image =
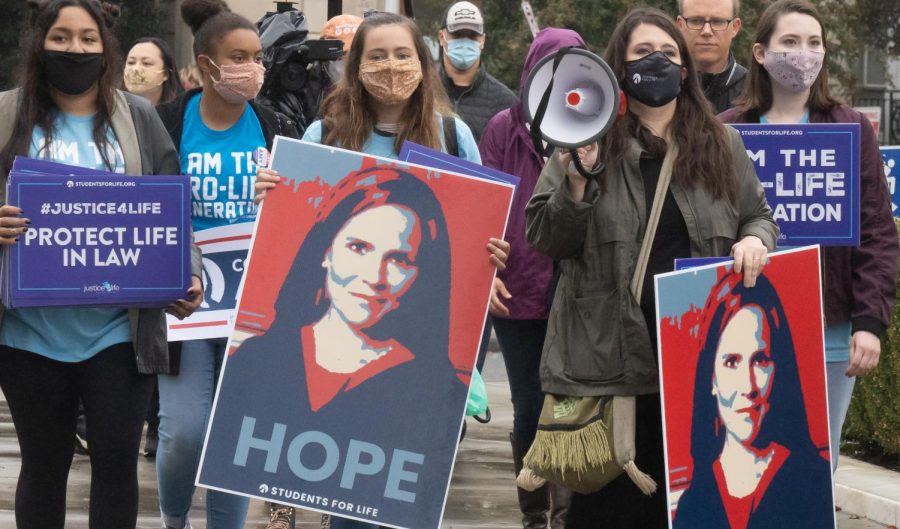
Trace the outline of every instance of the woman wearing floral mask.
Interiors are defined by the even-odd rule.
[[[128,53],[123,75],[125,87],[129,92],[146,97],[154,106],[174,100],[183,90],[170,46],[164,40],[154,37],[147,37],[136,40]]]
[[[828,247],[823,249],[825,337],[832,470],[837,466],[841,430],[851,398],[856,376],[864,375],[878,365],[882,339],[889,324],[894,303],[898,253],[898,238],[892,219],[890,201],[877,140],[870,122],[863,115],[839,102],[830,95],[826,59],[827,47],[826,34],[817,9],[810,3],[800,0],[781,0],[770,5],[760,17],[753,47],[754,58],[742,96],[736,102],[736,106],[719,116],[727,123],[859,123],[861,135],[861,195],[860,208],[861,244],[857,247]]]
[[[220,0],[186,0],[182,5],[182,17],[194,34],[193,52],[204,86],[191,90],[172,102],[157,108],[180,154],[182,173],[190,175],[194,192],[192,203],[192,224],[195,231],[254,221],[257,209],[252,200],[258,150],[270,148],[275,135],[298,136],[293,124],[282,116],[254,104],[253,100],[262,86],[265,71],[261,63],[262,49],[256,27],[246,19],[230,11],[226,3]],[[178,375],[159,377],[160,417],[157,469],[160,504],[164,527],[176,529],[191,527],[188,518],[202,441],[227,343],[226,338],[183,341]],[[248,499],[211,490],[207,494],[207,528],[243,528],[248,505]]]

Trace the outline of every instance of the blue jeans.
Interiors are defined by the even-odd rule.
[[[845,373],[850,361],[826,362],[829,425],[831,440],[831,458],[832,472],[837,468],[842,428],[846,417],[855,384],[855,377],[847,377]]]
[[[194,480],[197,473],[203,440],[227,343],[225,339],[183,341],[179,374],[174,376],[162,375],[158,376],[160,399],[159,442],[157,456],[157,472],[160,507],[164,524],[177,529],[187,526],[194,488]],[[248,498],[207,489],[207,529],[240,529],[244,527],[249,502]]]
[[[493,327],[498,339],[503,356],[509,382],[513,409],[513,435],[517,443],[527,449],[533,441],[535,436],[544,398],[539,373],[542,350],[547,328],[547,320],[516,320],[500,318],[493,318]]]

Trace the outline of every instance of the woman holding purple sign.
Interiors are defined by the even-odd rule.
[[[832,469],[836,469],[842,427],[850,401],[856,376],[865,374],[878,365],[882,339],[890,322],[894,302],[899,248],[878,143],[870,122],[860,113],[840,103],[830,95],[828,85],[826,32],[816,7],[804,0],[781,0],[769,6],[760,17],[753,47],[753,58],[744,91],[734,107],[719,116],[725,123],[859,123],[861,134],[861,158],[860,247],[823,247],[824,308],[826,324],[825,339]]]
[[[23,457],[15,501],[16,525],[22,529],[61,529],[65,526],[66,484],[73,453],[78,400],[85,402],[91,463],[90,528],[135,527],[137,515],[138,491],[136,460],[154,374],[170,370],[163,309],[89,308],[39,308],[0,311],[0,386],[9,404]],[[0,94],[0,194],[15,156],[26,156],[130,175],[178,173],[178,156],[152,106],[145,99],[117,90],[120,60],[111,28],[119,7],[92,0],[53,0],[31,3],[30,25],[22,41],[21,88]],[[30,223],[19,208],[8,204],[0,206],[0,244],[15,245]],[[193,284],[183,298],[167,309],[181,319],[191,314],[202,301],[200,252],[194,246],[192,258]]]

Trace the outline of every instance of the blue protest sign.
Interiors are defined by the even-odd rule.
[[[162,307],[185,296],[191,284],[190,259],[190,224],[189,213],[190,191],[187,176],[153,176],[131,177],[116,175],[79,174],[75,176],[14,170],[9,174],[7,195],[9,202],[25,210],[32,224],[16,245],[6,247],[4,259],[4,303],[9,307],[64,306],[149,306]]]
[[[885,175],[891,195],[892,208],[892,212],[895,217],[900,216],[897,209],[900,209],[900,193],[897,187],[896,182],[897,176],[900,175],[900,146],[884,146],[879,149],[885,164],[884,167]]]
[[[775,219],[781,230],[778,246],[794,246],[820,244],[827,246],[858,246],[860,234],[860,174],[860,135],[859,124],[802,124],[790,125],[733,125],[740,132],[748,153],[753,161]]]
[[[702,257],[698,258],[676,258],[674,261],[674,271],[680,271],[714,264],[718,264],[733,260],[733,257]]]
[[[437,169],[452,171],[457,173],[489,180],[515,185],[519,184],[520,178],[489,167],[474,163],[409,141],[405,141],[397,159],[407,162]]]

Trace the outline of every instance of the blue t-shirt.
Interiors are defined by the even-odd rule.
[[[393,146],[397,136],[375,130],[369,137],[363,145],[362,152],[366,154],[394,159],[398,158],[399,154]],[[459,118],[454,118],[456,124],[458,149],[459,149],[458,157],[481,165],[481,158],[477,145],[469,127]],[[311,124],[307,129],[302,139],[308,141],[322,144],[322,125],[320,120]],[[443,127],[439,127],[440,138],[442,145],[446,145],[443,136]],[[446,151],[446,147],[440,150]]]
[[[248,103],[238,121],[227,129],[219,131],[211,129],[203,123],[200,113],[201,93],[189,100],[185,111],[180,150],[181,167],[182,173],[191,177],[192,197],[192,224],[195,231],[241,222],[253,222],[259,207],[253,203],[256,168],[254,154],[259,147],[266,148],[265,138],[258,118]]]
[[[98,308],[29,308],[6,311],[0,333],[0,344],[19,349],[30,351],[55,360],[65,362],[77,362],[85,360],[113,345],[131,340],[127,311],[122,309]],[[107,166],[93,138],[93,116],[76,116],[60,113],[55,120],[52,144],[47,145],[44,131],[35,127],[28,156],[99,170],[111,170],[118,173],[125,173],[124,159],[119,145],[111,129],[107,133]]]

